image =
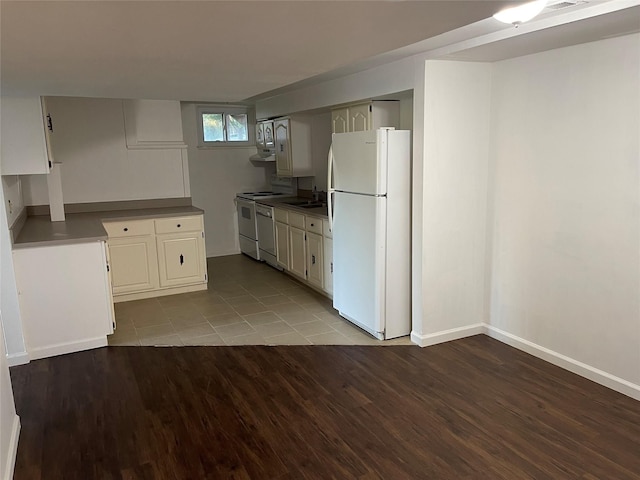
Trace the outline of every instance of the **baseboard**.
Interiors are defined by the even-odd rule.
[[[466,326],[429,334],[419,334],[414,331],[411,332],[411,341],[416,344],[422,347],[430,346],[475,335],[485,333],[486,330],[484,322]]]
[[[211,253],[207,252],[207,258],[212,258],[226,256],[234,255],[238,255],[242,253],[240,249],[238,248],[239,249],[235,249],[224,252],[219,252]]]
[[[19,352],[21,353],[9,354],[6,355],[8,366],[11,367],[19,365],[23,365],[29,363],[30,357],[27,352]]]
[[[490,325],[485,325],[485,333],[492,338],[560,367],[635,399],[640,401],[640,386],[578,361],[504,331]]]
[[[207,290],[209,284],[205,283],[184,286],[159,289],[142,292],[126,294],[118,294],[113,296],[114,303],[126,302],[129,301],[153,298],[158,297],[178,294],[189,293],[200,291]]]
[[[5,480],[9,480],[13,479],[17,454],[19,435],[21,427],[20,420],[19,416],[15,415],[14,418],[10,440],[8,446],[8,450],[7,461],[3,478]]]
[[[29,356],[31,360],[33,360],[86,350],[107,346],[108,342],[106,336],[83,340],[82,341],[51,345],[49,346],[32,349],[29,350]]]

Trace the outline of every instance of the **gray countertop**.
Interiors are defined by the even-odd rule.
[[[307,208],[302,208],[298,206],[285,204],[285,202],[293,200],[310,200],[310,199],[299,197],[285,197],[280,198],[262,199],[256,201],[256,203],[272,206],[278,208],[285,209],[313,216],[328,219],[328,209],[325,203],[323,207]]]
[[[113,220],[142,219],[183,216],[204,214],[204,210],[191,206],[150,208],[131,210],[116,210],[87,213],[75,213],[66,215],[66,220],[62,222],[51,222],[49,215],[28,216],[13,244],[14,249],[21,248],[91,242],[101,240],[107,240],[107,233],[102,225],[103,221]]]

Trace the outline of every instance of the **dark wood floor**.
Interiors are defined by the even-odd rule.
[[[15,479],[199,479],[203,478],[274,479],[640,479],[640,403],[488,338],[479,336],[424,349],[413,347],[304,346],[294,347],[112,347],[36,361],[11,370],[18,412],[22,422]]]

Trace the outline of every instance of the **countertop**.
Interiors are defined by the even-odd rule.
[[[13,244],[13,249],[42,246],[47,246],[80,243],[103,240],[107,240],[107,233],[102,225],[102,221],[113,220],[125,220],[197,215],[203,214],[204,210],[191,206],[151,208],[129,210],[116,210],[87,213],[79,213],[67,214],[65,222],[51,222],[49,215],[40,215],[28,217]]]
[[[280,197],[278,198],[264,199],[256,200],[256,203],[272,206],[278,208],[285,209],[321,218],[328,219],[328,208],[325,202],[323,207],[307,208],[302,208],[298,206],[285,204],[285,202],[295,200],[299,201],[308,200],[310,201],[311,199],[299,197]]]

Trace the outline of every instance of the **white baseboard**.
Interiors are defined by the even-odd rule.
[[[485,333],[486,330],[484,322],[471,325],[452,329],[434,333],[422,335],[412,331],[411,336],[412,342],[422,347],[430,346],[475,335]]]
[[[7,361],[9,367],[27,364],[30,360],[30,355],[26,352],[19,352],[21,353],[9,354],[6,355]]]
[[[15,415],[12,427],[11,435],[8,446],[7,459],[5,470],[2,478],[5,480],[9,480],[13,479],[17,454],[19,435],[21,426],[19,416]]]
[[[80,341],[61,344],[57,344],[39,348],[29,349],[29,355],[30,359],[33,360],[86,350],[107,346],[108,342],[106,336],[88,339]]]
[[[490,325],[485,325],[486,334],[491,337],[502,342],[562,368],[638,400],[640,400],[640,386],[578,361],[499,329]]]

